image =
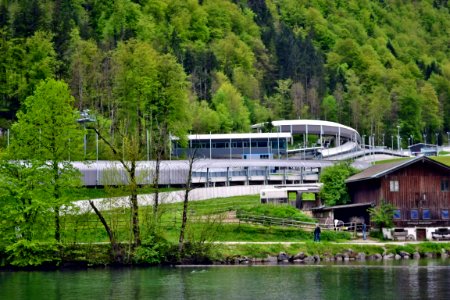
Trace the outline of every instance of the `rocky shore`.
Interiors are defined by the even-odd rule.
[[[405,251],[399,251],[399,253],[391,253],[389,252],[367,255],[363,252],[356,252],[351,249],[336,254],[312,255],[308,255],[304,252],[300,252],[294,255],[290,255],[285,252],[281,252],[276,256],[269,256],[266,258],[255,258],[244,256],[231,257],[221,261],[215,262],[215,264],[227,264],[234,265],[258,263],[265,264],[284,264],[288,263],[295,264],[310,264],[317,263],[322,261],[327,262],[365,261],[379,261],[400,260],[404,260],[428,258],[430,259],[437,258],[448,259],[450,256],[450,251],[442,249],[440,253],[430,252],[421,253],[417,252],[410,253]]]

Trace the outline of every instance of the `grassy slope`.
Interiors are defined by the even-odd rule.
[[[312,233],[299,229],[274,226],[266,226],[241,223],[226,223],[229,212],[252,207],[259,206],[259,195],[252,195],[190,202],[189,207],[190,230],[187,235],[193,240],[238,241],[274,241],[278,242],[289,241],[304,241],[312,240]],[[105,231],[94,214],[84,214],[65,217],[65,227],[64,242],[108,242]],[[161,213],[159,224],[160,234],[173,243],[178,240],[182,211],[182,203],[175,204],[163,204],[160,209]],[[129,209],[121,209],[103,213],[111,226],[116,229],[118,239],[126,242],[129,238]],[[140,216],[143,239],[146,239],[146,229],[152,220],[152,207],[141,207]],[[323,232],[322,239],[332,241],[350,239],[349,233]]]

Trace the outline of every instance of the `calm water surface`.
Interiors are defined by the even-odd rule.
[[[266,266],[229,266],[209,267],[201,266],[176,268],[94,269],[77,271],[21,272],[0,272],[0,299],[126,299],[305,299],[450,299],[450,260],[430,260],[426,261],[417,261],[359,264],[341,264]]]

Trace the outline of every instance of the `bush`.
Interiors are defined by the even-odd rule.
[[[179,258],[178,262],[186,264],[211,264],[214,260],[220,256],[217,252],[217,247],[214,243],[194,242],[186,242],[183,246],[183,250]],[[175,250],[178,251],[178,245]]]
[[[6,247],[7,258],[7,262],[13,266],[22,267],[34,267],[41,266],[45,264],[51,263],[56,265],[60,260],[58,247],[56,243],[52,242],[45,243],[43,242],[36,242],[22,239]]]
[[[149,236],[147,239],[143,240],[141,246],[137,247],[133,255],[133,262],[137,264],[149,264],[154,265],[159,264],[165,262],[168,256],[171,246],[165,239],[158,236]]]
[[[322,230],[321,235],[321,241],[333,241],[346,240],[350,240],[352,236],[350,232],[342,231],[336,231]],[[311,239],[313,238],[311,234]]]

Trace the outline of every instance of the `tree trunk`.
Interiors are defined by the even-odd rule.
[[[155,173],[153,177],[153,188],[155,189],[154,198],[153,210],[154,218],[156,218],[158,210],[159,202],[159,179],[160,171],[161,157],[159,153],[158,153],[156,158],[155,165]]]
[[[181,223],[179,242],[179,254],[181,254],[183,249],[185,232],[186,227],[187,223],[188,203],[189,197],[189,192],[191,191],[192,173],[193,166],[196,152],[195,150],[193,154],[190,158],[189,163],[188,178],[187,178],[185,186],[185,192],[183,206],[182,225]]]
[[[59,217],[60,209],[59,204],[58,204],[60,196],[59,177],[60,176],[58,163],[53,160],[53,167],[54,191],[53,189],[54,194],[54,198],[56,202],[57,202],[55,208],[54,206],[55,220],[55,240],[59,243],[61,238],[60,229],[60,215]]]
[[[136,161],[132,161],[130,176],[131,181],[130,186],[130,197],[132,216],[132,227],[134,239],[134,245],[138,247],[139,246],[141,245],[140,231],[139,224],[139,209],[137,193],[136,172]]]
[[[57,206],[54,208],[55,212],[55,240],[58,242],[60,242],[60,225],[59,210],[59,206]]]
[[[116,262],[120,262],[122,257],[119,244],[118,244],[116,240],[113,232],[107,223],[101,212],[99,211],[91,199],[90,201],[89,199],[89,203],[100,220],[106,231],[108,235],[111,244],[112,250],[111,254]]]

